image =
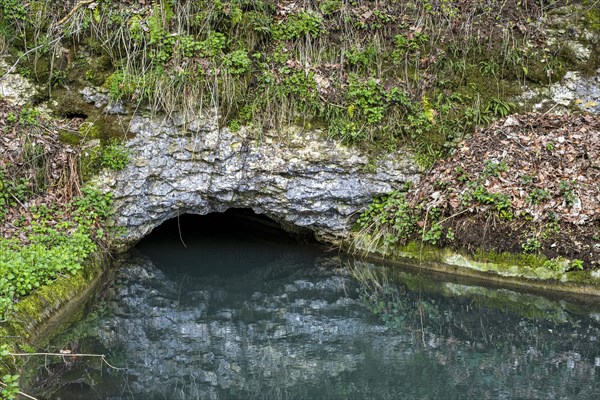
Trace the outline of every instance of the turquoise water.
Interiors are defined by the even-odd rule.
[[[69,399],[489,399],[600,399],[600,305],[595,302],[545,296],[483,286],[447,277],[439,278],[413,268],[391,268],[343,258],[313,244],[299,243],[276,228],[255,223],[253,216],[219,216],[199,218],[189,217],[167,223],[145,239],[135,249],[114,261],[118,267],[107,289],[85,318],[54,342],[48,350],[70,349],[74,352],[105,354],[109,363],[122,369],[114,369],[96,359],[46,359],[29,391],[40,398]]]

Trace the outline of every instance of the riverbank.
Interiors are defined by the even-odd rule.
[[[500,288],[504,287],[540,293],[560,293],[578,298],[587,298],[591,296],[600,299],[600,274],[596,271],[568,271],[568,260],[562,262],[560,271],[547,268],[539,257],[523,254],[486,252],[480,251],[471,255],[467,251],[448,248],[442,248],[422,243],[414,242],[385,249],[374,249],[369,237],[355,235],[353,244],[345,249],[364,259],[393,266],[399,266],[415,270],[475,279],[477,282]]]
[[[52,117],[38,108],[20,105],[0,99],[0,337],[2,382],[8,385],[2,391],[3,396],[10,399],[18,388],[15,375],[24,359],[11,356],[15,353],[24,353],[41,348],[56,334],[83,316],[84,309],[101,283],[109,264],[108,249],[111,232],[104,223],[111,214],[111,198],[83,184],[81,177],[81,158],[85,159],[83,146],[65,144],[60,141],[61,133],[77,131],[80,121],[65,121]]]
[[[223,2],[161,0],[132,6],[130,2],[4,2],[0,10],[2,35],[0,50],[8,62],[1,64],[0,137],[0,227],[1,313],[7,325],[21,319],[25,325],[9,330],[31,336],[45,317],[61,314],[58,299],[38,297],[54,293],[69,299],[62,286],[93,287],[95,268],[86,264],[94,254],[108,254],[115,232],[106,229],[112,210],[110,191],[119,186],[121,203],[130,213],[121,215],[122,227],[143,226],[136,241],[166,219],[185,212],[220,211],[237,206],[275,215],[291,230],[326,225],[336,210],[336,231],[344,232],[372,196],[396,189],[393,193],[377,199],[360,219],[360,249],[392,259],[409,256],[456,274],[473,274],[489,280],[506,279],[523,286],[588,293],[582,283],[596,274],[600,257],[598,116],[579,113],[598,111],[598,85],[587,87],[598,73],[598,14],[593,2],[556,2],[546,5],[534,1],[482,2],[473,0],[457,2],[308,2],[303,6],[285,1]],[[130,171],[99,191],[83,184],[106,168],[117,172],[129,167]],[[130,160],[131,136],[136,134],[136,160]],[[287,219],[292,201],[297,205],[298,218]],[[156,115],[168,122],[156,129],[151,121]],[[352,178],[337,181],[342,165]],[[401,184],[415,180],[420,168],[423,180],[414,186]],[[210,130],[197,122],[209,114]],[[376,188],[364,183],[378,173]],[[159,129],[168,141],[154,140]],[[147,209],[155,214],[149,225]],[[251,183],[247,171],[257,172]],[[16,318],[27,308],[32,314]],[[130,178],[141,183],[132,188]],[[137,122],[137,133],[128,125]]]
[[[521,278],[523,285],[554,287],[560,290],[597,294],[598,264],[600,257],[600,186],[600,164],[600,118],[596,115],[564,116],[548,114],[512,115],[480,130],[460,144],[452,157],[440,161],[415,185],[376,200],[359,219],[353,246],[359,251],[378,254],[390,259],[410,257],[429,263],[429,268],[440,269],[442,264],[450,265],[453,273],[482,276],[483,271],[493,280],[510,277],[509,282]]]

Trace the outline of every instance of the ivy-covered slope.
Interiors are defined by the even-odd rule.
[[[572,43],[598,48],[593,36],[562,34],[560,29],[572,29],[550,16],[569,13],[569,19],[585,30],[599,30],[593,1],[449,0],[379,1],[359,0],[292,1],[276,0],[165,0],[129,1],[111,0],[54,2],[45,0],[23,3],[12,0],[1,0],[2,30],[9,35],[3,46],[14,58],[21,57],[19,70],[56,90],[56,110],[66,116],[81,114],[70,97],[60,98],[64,87],[87,85],[103,87],[114,101],[124,101],[131,105],[149,105],[153,111],[195,113],[218,107],[224,124],[235,130],[242,125],[251,125],[258,131],[285,125],[324,126],[330,136],[379,151],[392,151],[400,146],[412,147],[425,168],[445,153],[477,125],[486,124],[513,111],[518,106],[513,97],[521,91],[521,85],[543,85],[560,80],[569,67],[593,72],[599,63],[595,57],[577,55]]]
[[[59,137],[61,132],[77,130],[80,121],[71,120],[63,121],[51,118],[32,108],[12,106],[0,100],[0,320],[10,319],[12,309],[19,300],[41,286],[50,284],[60,277],[74,274],[84,268],[84,260],[92,254],[98,253],[106,238],[102,225],[111,212],[111,198],[87,187],[82,187],[81,172],[82,147],[61,144]]]

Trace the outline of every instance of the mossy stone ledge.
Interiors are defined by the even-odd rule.
[[[99,251],[90,255],[83,263],[84,267],[75,274],[61,277],[50,284],[42,286],[19,301],[10,316],[0,324],[0,343],[8,346],[9,350],[16,352],[46,345],[50,340],[67,326],[80,319],[104,280],[108,267],[109,262],[106,254]],[[16,366],[3,363],[0,367],[0,372]]]
[[[543,266],[544,259],[534,255],[503,253],[497,253],[489,251],[479,251],[474,254],[470,254],[449,248],[442,248],[416,242],[411,242],[407,244],[384,247],[374,242],[369,235],[354,232],[352,236],[352,240],[343,245],[346,250],[355,252],[370,260],[382,262],[393,265],[411,266],[426,270],[479,279],[487,282],[530,290],[569,293],[577,295],[585,295],[600,296],[600,274],[598,270],[571,271],[561,272]]]

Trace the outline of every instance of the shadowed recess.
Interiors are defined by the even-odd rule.
[[[230,209],[223,213],[212,213],[205,215],[185,214],[167,221],[157,228],[137,245],[137,249],[150,258],[167,273],[183,273],[192,275],[242,273],[282,258],[298,258],[308,261],[321,251],[313,238],[302,237],[302,243],[300,247],[300,238],[293,237],[272,220],[264,216],[256,214],[250,209]]]

